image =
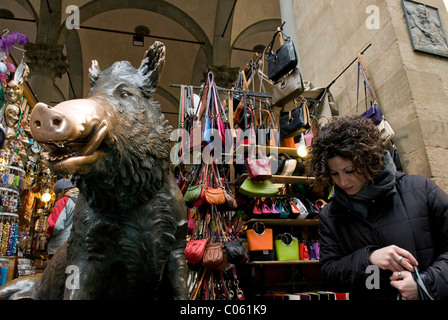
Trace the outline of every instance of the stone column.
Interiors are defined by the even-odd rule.
[[[300,59],[298,41],[296,30],[296,26],[295,22],[294,11],[292,3],[292,0],[279,0],[281,17],[282,23],[286,22],[283,28],[284,33],[291,38],[294,44],[297,53],[298,59],[298,67],[301,68]]]
[[[50,104],[55,77],[61,77],[66,72],[68,67],[67,60],[63,53],[63,46],[28,43],[25,47],[29,65],[31,70],[30,84],[36,94],[39,101]]]
[[[57,44],[61,23],[61,11],[62,1],[56,0],[47,0],[40,3],[39,18],[37,25],[37,30],[36,43],[29,43],[25,45],[26,54],[30,68],[30,84],[40,102],[50,103],[51,99],[55,76],[60,77],[67,71],[68,65],[65,57],[63,53],[63,46]]]

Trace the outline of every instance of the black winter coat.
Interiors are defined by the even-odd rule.
[[[396,299],[398,291],[390,285],[390,277],[393,272],[380,270],[380,289],[367,289],[366,280],[373,273],[365,271],[369,265],[368,254],[376,249],[391,245],[395,245],[407,250],[417,259],[422,277],[426,285],[436,299],[448,299],[448,195],[429,179],[420,176],[397,173],[395,186],[384,195],[372,201],[367,220],[359,214],[349,210],[336,201],[332,201],[321,211],[319,230],[321,241],[320,261],[321,265],[321,272],[324,282],[331,290],[339,292],[350,292],[350,300],[365,299]]]

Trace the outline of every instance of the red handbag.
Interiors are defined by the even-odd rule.
[[[249,179],[253,181],[262,181],[270,179],[272,176],[271,165],[270,158],[263,156],[260,150],[258,148],[258,159],[253,157],[249,157],[245,159],[245,161],[249,176]]]
[[[208,239],[199,239],[197,240],[190,240],[187,244],[184,250],[184,251],[186,258],[190,263],[195,264],[199,263],[202,259],[204,254],[205,249]]]
[[[310,260],[310,257],[307,245],[303,242],[299,243],[299,252],[300,260]]]

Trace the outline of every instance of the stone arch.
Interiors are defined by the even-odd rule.
[[[205,32],[193,18],[177,7],[165,1],[159,0],[153,0],[149,1],[145,0],[130,0],[126,1],[118,0],[99,0],[95,1],[92,1],[80,7],[80,21],[81,23],[96,15],[112,10],[129,8],[136,9],[146,10],[158,13],[167,17],[177,22],[190,32],[198,42],[202,42],[201,47],[209,61],[213,61],[213,50],[212,45]],[[64,44],[73,31],[66,28],[65,22],[61,24],[58,41],[58,44]]]
[[[269,20],[265,20],[257,22],[251,25],[246,28],[236,36],[232,43],[231,48],[233,49],[238,41],[243,38],[263,31],[271,31],[274,33],[277,27],[281,25],[281,19],[267,19]]]
[[[29,14],[33,17],[36,22],[36,26],[39,20],[39,17],[33,6],[30,2],[29,0],[15,0],[15,2],[16,2],[29,12]]]

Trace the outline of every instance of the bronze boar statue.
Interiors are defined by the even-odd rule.
[[[50,168],[56,173],[79,175],[76,185],[80,191],[74,214],[72,232],[67,242],[53,256],[42,275],[12,281],[0,289],[0,298],[7,299],[172,299],[180,300],[188,298],[186,279],[187,268],[184,250],[186,244],[187,224],[185,206],[182,195],[170,170],[170,134],[172,129],[161,112],[159,104],[153,98],[165,59],[165,45],[156,41],[146,53],[140,67],[136,69],[127,61],[117,62],[101,73],[95,60],[90,70],[91,90],[87,98],[65,101],[53,107],[40,103],[34,107],[30,122],[32,136],[46,150],[45,157]]]

